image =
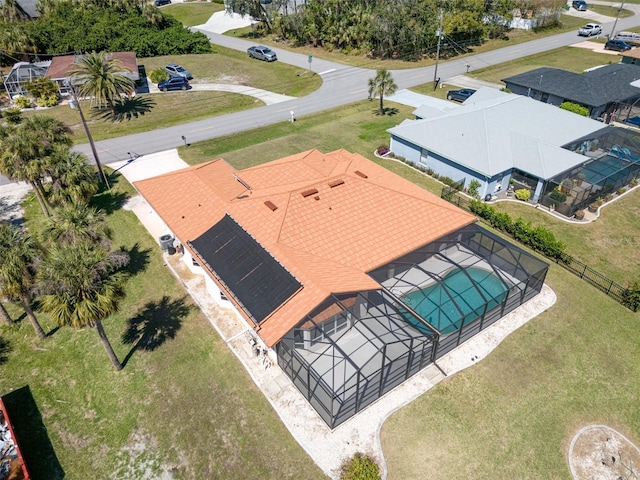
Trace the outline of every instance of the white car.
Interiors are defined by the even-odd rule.
[[[587,36],[587,37],[595,35],[601,35],[602,33],[602,25],[593,23],[589,23],[579,29],[578,31],[578,35],[583,36]]]

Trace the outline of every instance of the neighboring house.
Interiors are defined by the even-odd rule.
[[[623,63],[603,66],[580,74],[554,68],[544,67],[503,79],[507,89],[514,93],[555,105],[559,105],[566,101],[579,104],[589,109],[591,118],[608,120],[613,115],[617,115],[623,106],[635,104],[640,98],[640,89],[629,84],[634,81],[640,79],[640,66]]]
[[[633,48],[624,52],[620,52],[620,56],[622,57],[621,62],[624,64],[640,65],[640,49],[637,48]]]
[[[42,77],[46,76],[47,71],[51,62],[49,61],[35,63],[21,62],[14,64],[9,74],[3,77],[5,89],[12,98],[18,95],[25,95],[25,85],[30,82]]]
[[[6,90],[12,98],[17,95],[22,95],[26,93],[25,85],[30,82],[42,77],[46,77],[56,82],[60,93],[64,94],[68,93],[68,88],[65,84],[69,78],[72,64],[80,60],[83,56],[77,55],[56,56],[51,60],[35,63],[19,62],[14,65],[8,75],[3,78]],[[108,54],[123,67],[122,74],[135,82],[140,79],[139,70],[135,52],[116,52]]]
[[[392,152],[423,168],[464,183],[466,188],[474,178],[482,184],[479,191],[482,198],[508,188],[511,180],[515,180],[517,188],[529,188],[533,201],[546,205],[557,204],[558,212],[571,216],[577,210],[583,208],[603,191],[622,185],[638,172],[637,158],[640,154],[637,134],[618,127],[608,127],[597,121],[525,97],[488,88],[482,88],[463,103],[461,108],[436,113],[432,108],[428,118],[407,121],[388,130],[391,135],[390,148]],[[591,182],[581,182],[573,196],[569,195],[561,202],[551,199],[552,191],[566,179],[578,181],[582,174],[590,178]],[[616,156],[630,151],[629,162],[605,174],[590,175],[589,168],[595,168],[600,172],[599,161],[608,162],[607,155],[612,152]],[[421,108],[413,112],[420,118]],[[624,162],[613,159],[612,164]]]
[[[182,245],[183,259],[192,270],[204,275],[208,290],[219,303],[232,304],[280,366],[330,428],[334,428],[396,386],[540,292],[549,265],[476,225],[475,217],[359,155],[340,150],[325,154],[312,150],[239,171],[220,159],[134,183]]]
[[[74,64],[82,60],[83,55],[67,55],[63,56],[58,56],[53,58],[46,74],[46,77],[57,82],[61,93],[68,93],[68,88],[64,85],[70,77],[70,72],[75,66]],[[114,52],[108,54],[109,58],[115,60],[122,68],[121,74],[135,82],[140,79],[138,65],[135,52]]]

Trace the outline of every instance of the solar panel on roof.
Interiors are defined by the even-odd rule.
[[[225,217],[198,238],[189,243],[199,256],[225,285],[235,298],[258,324],[265,320],[272,312],[301,288],[300,282],[294,277],[263,247],[251,236],[229,215]]]

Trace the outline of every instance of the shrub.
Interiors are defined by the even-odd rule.
[[[620,187],[619,189],[618,187],[617,193],[618,195],[622,195],[626,190],[626,188],[624,187]]]
[[[37,105],[45,107],[51,107],[57,105],[59,101],[59,97],[57,84],[52,80],[45,77],[42,77],[30,82],[25,85],[26,89],[33,98],[35,98]]]
[[[640,279],[637,279],[636,281],[628,285],[627,289],[623,295],[623,299],[624,305],[635,312],[640,308]]]
[[[8,124],[16,125],[22,122],[22,118],[21,113],[21,109],[17,107],[11,107],[6,109],[2,113],[2,115],[6,120]]]
[[[148,75],[148,76],[152,83],[158,84],[159,83],[168,79],[169,77],[168,73],[164,70],[165,69],[161,67],[151,71]]]
[[[55,93],[51,93],[37,97],[36,100],[37,105],[43,107],[53,107],[59,104],[59,96],[56,91]]]
[[[372,458],[359,452],[355,454],[348,460],[344,462],[341,468],[340,480],[378,480],[381,478],[379,472],[379,467]]]
[[[509,215],[505,213],[499,213],[491,206],[473,199],[470,203],[470,211],[479,217],[485,220],[493,227],[510,235],[524,244],[545,255],[556,260],[566,262],[571,258],[564,252],[566,245],[562,242],[556,239],[553,233],[549,230],[542,226],[534,227],[529,223],[520,218],[513,221]]]
[[[384,146],[380,146],[376,148],[376,153],[381,156],[387,155],[390,151],[388,147]]]
[[[469,183],[468,192],[468,194],[472,197],[476,199],[479,199],[479,191],[478,191],[481,185],[481,184],[478,180],[474,179]]]
[[[572,102],[564,101],[559,107],[559,108],[578,114],[582,116],[589,117],[589,112],[588,108],[578,104]]]
[[[14,102],[17,107],[21,109],[31,108],[32,104],[31,100],[27,97],[22,95],[19,95],[14,98]]]
[[[518,200],[527,201],[530,199],[531,194],[529,190],[527,189],[519,189],[515,191],[515,195]]]
[[[549,193],[549,197],[555,200],[560,203],[564,203],[567,199],[567,195],[561,191],[557,190],[554,189],[553,191]]]

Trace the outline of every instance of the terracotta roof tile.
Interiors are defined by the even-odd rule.
[[[304,287],[268,317],[261,325],[259,333],[268,345],[275,344],[308,313],[330,294],[376,289],[380,286],[365,273],[475,221],[474,217],[359,155],[340,150],[326,154],[312,150],[237,172],[221,159],[135,183],[139,190],[183,244],[198,237],[228,213],[301,282]],[[269,202],[278,208],[274,210],[264,203]]]

